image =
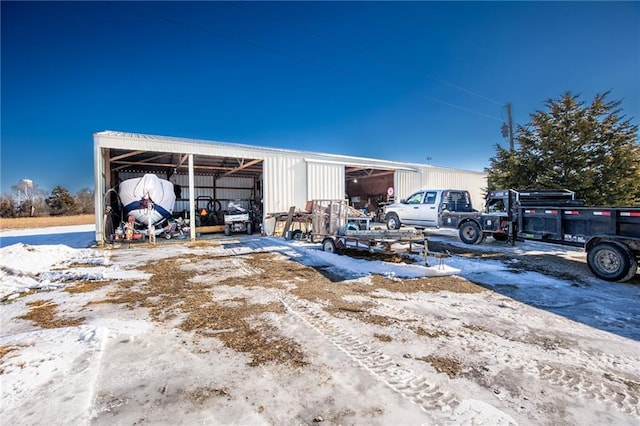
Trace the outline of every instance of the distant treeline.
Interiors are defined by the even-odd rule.
[[[94,213],[94,190],[87,188],[83,188],[74,195],[70,194],[66,189],[58,185],[49,193],[38,188],[31,180],[24,179],[12,187],[13,194],[5,194],[0,196],[0,217],[6,218],[25,217],[60,216],[83,214],[90,214]]]

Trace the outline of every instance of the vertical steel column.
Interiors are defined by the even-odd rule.
[[[195,195],[194,172],[194,155],[189,153],[188,160],[188,165],[189,187],[189,213],[190,221],[189,225],[190,231],[190,238],[192,241],[196,239],[196,232],[195,209]]]

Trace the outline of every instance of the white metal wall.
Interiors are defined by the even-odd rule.
[[[395,200],[397,201],[406,198],[414,192],[422,188],[422,174],[420,171],[396,170],[394,180]]]
[[[263,210],[265,214],[283,212],[287,212],[292,205],[301,208],[305,206],[306,202],[307,179],[306,174],[306,164],[303,158],[297,157],[273,157],[265,157],[263,171],[264,178],[263,195],[264,201]]]
[[[343,164],[321,163],[307,160],[307,200],[320,199],[333,199],[337,200],[344,199],[345,195],[345,167]]]
[[[487,183],[486,176],[481,173],[461,170],[438,168],[424,168],[423,171],[424,178],[423,183],[423,188],[440,189],[462,189],[470,192],[473,205],[475,209],[482,210],[484,206],[484,200]]]

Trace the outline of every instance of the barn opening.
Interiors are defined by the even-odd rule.
[[[345,166],[345,183],[346,195],[351,206],[367,214],[374,213],[374,220],[382,222],[382,210],[385,205],[394,201],[394,191],[389,189],[394,187],[394,182],[395,170],[387,169],[372,168],[364,166]]]
[[[120,184],[127,180],[152,174],[173,184],[175,200],[171,219],[189,219],[191,223],[196,223],[196,233],[219,232],[224,231],[224,214],[238,205],[251,211],[254,223],[252,229],[258,230],[262,219],[263,179],[263,160],[259,159],[198,155],[193,155],[193,194],[195,201],[194,217],[192,221],[190,206],[189,155],[180,153],[104,148],[102,153],[106,164],[105,171],[106,190],[104,203],[109,212],[112,228],[127,220],[122,202],[118,193]]]

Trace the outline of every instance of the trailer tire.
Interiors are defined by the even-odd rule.
[[[485,237],[479,226],[473,221],[468,221],[461,225],[459,232],[459,237],[461,241],[467,244],[478,244],[483,241]]]
[[[634,256],[627,247],[621,244],[613,242],[599,242],[588,250],[587,259],[587,264],[594,275],[604,280],[611,281],[625,281],[631,278],[635,273],[637,269],[637,262]]]
[[[401,223],[398,216],[394,213],[391,213],[387,216],[386,221],[387,229],[392,230],[396,230],[400,229],[401,225]]]
[[[226,223],[224,230],[224,232],[226,236],[230,236],[231,234],[231,225],[227,224]]]
[[[330,253],[338,254],[340,253],[338,248],[335,242],[332,238],[325,238],[322,243],[323,252],[324,251]]]
[[[303,234],[301,230],[299,229],[292,231],[291,235],[291,239],[299,241],[303,239]]]
[[[252,223],[250,222],[246,224],[246,232],[248,235],[252,235],[253,233]]]

